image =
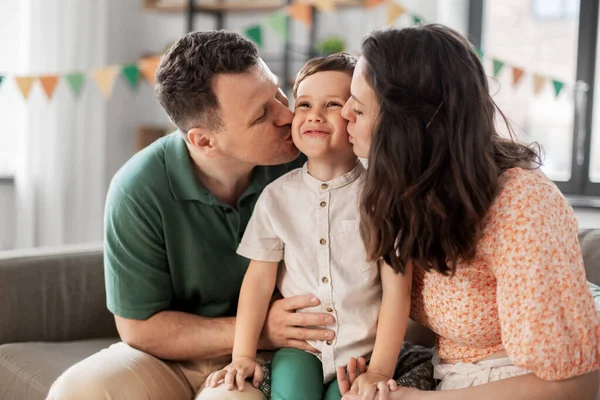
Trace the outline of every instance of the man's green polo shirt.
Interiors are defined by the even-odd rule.
[[[125,318],[143,320],[162,310],[176,310],[209,317],[235,316],[242,281],[249,261],[235,253],[260,193],[266,185],[285,173],[302,165],[304,156],[289,164],[255,168],[250,185],[240,198],[236,209],[220,201],[196,179],[183,137],[176,132],[155,142],[131,158],[118,172],[113,179],[108,192],[105,211],[105,276],[108,308],[113,313]]]

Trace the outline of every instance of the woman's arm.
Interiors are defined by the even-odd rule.
[[[277,262],[265,262],[252,260],[244,277],[240,293],[237,312],[235,334],[232,358],[241,357],[249,357],[255,360],[257,351],[259,338],[263,327],[273,293],[275,288],[278,264]]]

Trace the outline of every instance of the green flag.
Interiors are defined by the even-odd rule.
[[[477,48],[476,51],[480,59],[483,59],[484,55],[484,53],[482,49],[481,48]]]
[[[423,19],[418,16],[413,14],[412,16],[413,18],[413,23],[414,25],[418,25],[422,23],[423,21]]]
[[[288,37],[287,21],[288,17],[283,11],[279,11],[270,15],[268,19],[268,23],[271,28],[276,32],[281,39],[286,40]]]
[[[495,59],[493,61],[493,76],[496,78],[504,66],[504,62],[503,62],[499,60]]]
[[[556,80],[552,80],[553,85],[555,90],[555,94],[557,98],[564,86],[564,83]]]
[[[122,72],[133,89],[137,87],[139,81],[140,71],[137,65],[135,64],[127,64],[129,65],[124,65],[122,68]]]
[[[262,38],[262,28],[259,24],[250,28],[245,31],[245,35],[250,39],[260,48],[261,48],[263,43]]]
[[[85,76],[84,73],[72,73],[65,76],[65,77],[69,85],[72,89],[76,97],[77,96],[78,96],[85,80]]]
[[[0,87],[4,78],[4,76],[0,75]]]

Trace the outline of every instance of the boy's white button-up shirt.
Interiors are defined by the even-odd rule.
[[[258,200],[237,252],[241,255],[252,260],[276,262],[284,261],[278,272],[278,288],[284,297],[305,294],[314,294],[322,301],[319,306],[298,311],[331,313],[337,322],[328,328],[336,333],[335,339],[327,342],[313,341],[308,342],[321,352],[319,356],[323,365],[324,381],[328,382],[335,378],[336,366],[346,366],[350,357],[370,356],[374,346],[379,309],[381,304],[382,291],[377,263],[366,261],[366,253],[358,230],[358,198],[362,183],[363,165],[359,161],[355,168],[346,174],[328,182],[319,181],[309,174],[306,166],[287,173],[266,187]]]

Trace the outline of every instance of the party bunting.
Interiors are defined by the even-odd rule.
[[[385,2],[385,0],[365,0],[363,4],[363,5],[366,9],[370,9],[375,7]],[[387,4],[389,5],[390,4],[394,2],[392,1],[391,1]]]
[[[96,69],[92,71],[92,76],[96,82],[98,86],[104,95],[107,99],[110,97],[114,84],[115,79],[119,72],[117,68],[112,66],[111,66],[100,69]]]
[[[139,81],[140,71],[137,65],[135,64],[129,64],[123,66],[121,71],[133,89],[137,87]]]
[[[418,25],[422,23],[423,23],[423,19],[416,15],[411,16],[413,17],[413,23],[414,25]]]
[[[284,40],[287,40],[288,36],[287,21],[287,15],[280,11],[279,11],[270,15],[268,19],[268,23],[271,28],[278,34],[278,36]]]
[[[525,71],[522,69],[517,67],[513,67],[512,69],[513,83],[514,86],[517,86],[519,82],[523,76]]]
[[[43,89],[47,96],[48,100],[52,98],[54,91],[59,81],[59,77],[57,76],[47,75],[49,76],[40,76],[39,79],[41,85]]]
[[[312,7],[310,4],[302,3],[292,3],[288,8],[289,15],[294,19],[301,22],[305,25],[310,28],[312,24],[313,13],[312,12]]]
[[[477,50],[476,48],[476,51],[480,59],[482,59],[484,57],[484,53],[482,49],[478,48]]]
[[[4,77],[0,75],[0,87],[2,83],[2,82],[4,78]]]
[[[258,47],[262,47],[262,28],[259,24],[250,28],[245,31],[245,35],[257,45]]]
[[[156,71],[160,62],[160,56],[143,58],[138,62],[138,67],[142,76],[148,82],[153,86],[155,85],[156,77]]]
[[[496,78],[504,66],[504,62],[496,59],[493,59],[493,76]]]
[[[72,73],[65,76],[66,79],[73,92],[76,97],[78,96],[85,80],[85,74],[81,73]]]
[[[533,77],[534,89],[534,94],[539,94],[541,91],[545,83],[546,79],[545,77],[534,73]]]
[[[319,11],[324,12],[331,12],[335,11],[334,0],[314,0],[314,5]]]
[[[23,76],[19,77],[15,77],[16,82],[24,98],[27,99],[29,95],[34,82],[35,82],[36,78],[34,77]]]
[[[399,17],[405,13],[406,9],[401,5],[397,4],[393,1],[389,1],[391,2],[388,2],[387,11],[387,25],[393,25]]]
[[[555,91],[555,96],[558,97],[560,93],[564,86],[564,83],[560,81],[554,80],[552,80],[552,83],[554,87]]]

